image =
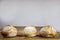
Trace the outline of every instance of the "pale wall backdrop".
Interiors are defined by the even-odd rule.
[[[50,24],[51,25],[58,31],[60,31],[60,0],[0,0],[0,27],[2,27],[6,25],[10,24],[18,26],[20,26],[23,25],[21,26],[26,25],[31,25],[42,26]]]

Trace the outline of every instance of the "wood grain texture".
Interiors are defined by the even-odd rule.
[[[21,31],[25,28],[23,27],[17,27],[18,30],[18,35],[16,37],[10,38],[6,38],[1,35],[1,32],[0,35],[0,40],[60,40],[60,33],[58,31],[58,35],[54,38],[46,38],[38,36],[39,32],[39,30],[43,27],[36,27],[38,31],[37,34],[37,36],[35,37],[27,37],[21,36],[21,33],[20,35],[19,31]]]

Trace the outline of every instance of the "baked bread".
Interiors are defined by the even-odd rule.
[[[29,37],[33,37],[36,36],[37,31],[35,27],[33,26],[29,26],[25,27],[23,31],[25,36]]]
[[[4,26],[1,32],[1,34],[5,37],[13,37],[17,35],[17,30],[14,26],[10,25],[9,25],[5,27]]]
[[[52,27],[49,25],[46,26],[42,28],[41,27],[40,34],[41,36],[46,37],[55,37],[57,35],[57,31]]]

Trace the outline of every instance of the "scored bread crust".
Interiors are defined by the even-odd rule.
[[[49,25],[48,25],[44,27],[40,30],[40,35],[44,37],[55,37],[57,35],[57,31],[52,27]]]

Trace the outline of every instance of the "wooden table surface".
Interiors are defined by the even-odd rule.
[[[16,37],[10,38],[4,38],[1,34],[0,32],[0,40],[60,40],[60,33],[58,31],[58,35],[54,38],[46,38],[38,36],[34,37],[25,37],[20,35],[18,31],[18,34]],[[17,28],[19,32],[20,31],[22,31],[24,27],[19,27]],[[39,29],[41,29],[41,27],[36,27],[38,31],[37,35],[38,33],[39,35]]]

